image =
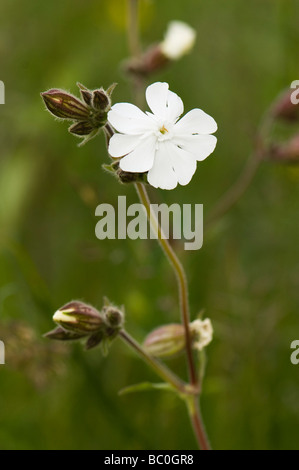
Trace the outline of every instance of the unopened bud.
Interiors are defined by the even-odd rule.
[[[110,98],[106,92],[102,89],[98,89],[100,90],[94,90],[92,94],[92,106],[96,109],[106,112],[108,112],[111,107],[111,102]]]
[[[158,328],[151,332],[146,338],[144,342],[144,347],[147,353],[156,357],[168,357],[176,355],[183,351],[185,347],[185,343],[184,328],[181,324],[169,324]]]
[[[97,135],[100,130],[107,124],[107,113],[111,107],[111,95],[116,85],[114,82],[106,91],[102,88],[91,91],[87,89],[83,84],[77,83],[83,101],[81,101],[69,93],[59,89],[51,89],[41,94],[47,108],[53,115],[61,119],[67,119],[75,122],[69,128],[69,132],[79,137],[84,137],[83,141],[79,145],[83,145]]]
[[[63,328],[76,333],[85,335],[101,330],[105,328],[105,323],[103,318],[101,314],[93,307],[78,301],[73,301],[60,308],[53,316],[53,320]]]
[[[124,316],[123,312],[115,307],[111,306],[108,306],[103,309],[106,322],[109,327],[119,329],[123,327],[124,321]]]
[[[92,97],[92,92],[85,87],[85,86],[78,82],[77,83],[78,88],[79,86],[81,96],[85,103],[89,106],[91,105]]]
[[[159,70],[165,66],[169,63],[169,60],[162,52],[160,44],[155,44],[145,51],[145,53],[139,58],[133,58],[129,60],[125,63],[125,69],[128,73],[140,75],[145,76],[149,75]]]
[[[90,113],[88,107],[83,103],[72,95],[71,94],[59,89],[51,89],[47,91],[42,93],[40,93],[48,110],[55,116],[62,119],[75,120],[84,120],[88,119]]]
[[[54,314],[53,319],[58,325],[55,329],[43,335],[50,339],[65,341],[66,340],[78,340],[82,338],[86,338],[85,349],[91,349],[101,344],[103,352],[107,352],[109,346],[114,339],[120,332],[124,324],[124,314],[121,310],[106,301],[102,311],[100,312],[91,306],[79,301],[73,301],[63,306]]]
[[[94,128],[92,124],[90,122],[86,121],[81,121],[71,125],[68,130],[71,133],[78,136],[84,136],[88,135],[92,132]]]

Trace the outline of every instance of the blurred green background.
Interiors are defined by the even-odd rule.
[[[85,353],[80,344],[51,344],[41,336],[53,327],[52,315],[57,308],[72,299],[80,299],[101,308],[104,294],[118,305],[125,304],[127,328],[140,342],[151,329],[161,324],[178,321],[179,313],[175,278],[155,241],[97,240],[94,233],[96,222],[95,207],[103,202],[115,205],[118,195],[126,195],[129,203],[137,202],[134,187],[121,185],[100,167],[108,160],[103,137],[99,136],[81,149],[76,146],[77,140],[67,132],[67,124],[57,122],[45,111],[39,93],[52,87],[63,88],[75,93],[77,80],[91,88],[118,83],[113,97],[115,101],[132,101],[132,90],[120,65],[127,56],[125,0],[65,0],[46,2],[35,0],[2,0],[0,6],[0,78],[6,84],[6,104],[0,107],[0,337],[6,344],[6,364],[0,367],[0,449],[193,449],[196,445],[183,404],[170,393],[150,392],[119,397],[118,391],[129,384],[157,378],[119,340],[115,341],[108,357],[102,358],[99,348]],[[299,168],[263,163],[250,188],[236,206],[205,235],[204,246],[199,252],[184,251],[182,243],[177,243],[176,248],[186,268],[190,284],[190,302],[193,319],[202,308],[213,321],[215,332],[214,342],[208,347],[207,371],[202,398],[202,411],[213,447],[217,449],[299,449],[299,367],[290,363],[290,342],[299,337],[299,295],[298,222]],[[256,129],[261,116],[279,92],[299,76],[299,0],[228,0],[148,1],[141,2],[142,41],[145,47],[162,38],[168,22],[176,18],[190,23],[198,32],[197,42],[192,53],[152,77],[152,81],[163,80],[183,99],[186,111],[198,106],[214,116],[219,125],[217,150],[198,169],[190,184],[172,191],[150,190],[154,202],[204,203],[205,216],[240,173],[252,148]],[[184,357],[168,363],[184,376],[185,368]]]

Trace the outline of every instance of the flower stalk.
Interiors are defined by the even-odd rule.
[[[153,231],[154,231],[161,246],[167,258],[174,269],[178,284],[179,291],[181,315],[185,333],[185,339],[187,358],[189,373],[190,383],[195,386],[197,383],[197,378],[193,355],[192,352],[192,340],[189,326],[190,320],[188,296],[188,287],[187,278],[183,266],[168,241],[163,235],[163,233],[156,216],[151,208],[150,201],[145,186],[141,183],[135,183],[135,187],[140,200],[144,206]]]
[[[191,336],[189,328],[190,318],[188,296],[188,287],[187,280],[183,266],[168,241],[168,240],[162,237],[162,230],[156,217],[152,212],[148,195],[145,186],[141,183],[135,183],[135,187],[140,200],[144,205],[152,228],[158,236],[159,242],[166,256],[173,268],[177,279],[179,292],[182,322],[184,327],[186,350],[189,374],[190,384],[196,387],[197,381],[196,369],[192,352],[192,345]],[[198,405],[199,395],[199,389],[197,394],[192,396],[193,399],[187,400],[190,419],[191,420],[195,436],[199,446],[202,450],[206,450],[210,449],[209,442],[205,432]],[[137,57],[140,53],[140,45],[138,27],[138,0],[128,0],[128,36],[131,55]],[[142,77],[138,77],[138,82],[135,78],[135,100],[137,105],[142,106],[143,100],[140,96],[140,90],[144,85]]]
[[[195,435],[200,446],[201,450],[211,450],[210,444],[208,440],[201,416],[199,405],[197,396],[193,396],[189,395],[185,400],[190,418]]]
[[[188,387],[188,384],[186,384],[169,369],[166,366],[156,359],[148,354],[124,329],[119,332],[119,337],[136,352],[155,372],[164,382],[168,383],[177,390],[178,394],[183,394],[192,393],[195,389]]]

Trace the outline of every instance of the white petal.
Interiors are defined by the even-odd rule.
[[[120,103],[113,105],[108,114],[108,120],[113,127],[119,132],[126,134],[134,135],[143,133],[147,132],[153,128],[153,121],[144,113],[140,109],[134,105],[127,103]]]
[[[176,135],[183,134],[210,134],[214,133],[217,129],[217,124],[213,118],[200,109],[194,109],[189,112],[181,119],[176,123],[174,127],[174,131]]]
[[[172,21],[169,25],[165,38],[160,47],[165,56],[170,59],[175,60],[179,58],[188,52],[192,48],[195,41],[196,35],[196,31],[187,24],[180,21]]]
[[[123,158],[121,160],[119,165],[122,170],[125,171],[134,173],[145,172],[151,169],[153,165],[155,156],[156,146],[156,136],[151,136],[141,140],[137,147],[130,153]]]
[[[193,155],[197,159],[195,160],[201,161],[208,157],[214,150],[217,142],[217,138],[213,135],[184,135],[182,136],[175,136],[173,140],[174,143]]]
[[[191,180],[196,170],[197,163],[195,158],[193,155],[170,142],[166,142],[165,146],[167,150],[168,156],[179,183],[179,184],[184,185],[188,184]]]
[[[108,151],[111,156],[117,158],[121,157],[128,154],[137,147],[140,142],[141,138],[140,136],[119,134],[114,134],[111,138],[109,142],[109,146]]]
[[[163,119],[165,119],[169,85],[167,83],[163,82],[157,82],[147,87],[146,92],[146,100],[150,108],[155,115]]]
[[[156,151],[155,158],[153,166],[148,173],[148,183],[157,188],[165,189],[169,190],[174,189],[177,185],[178,180],[173,168],[172,164],[165,147],[164,143],[161,143],[158,150]]]
[[[168,92],[167,101],[167,105],[166,120],[174,123],[183,112],[184,110],[184,106],[182,101],[180,97],[175,93],[169,90]]]

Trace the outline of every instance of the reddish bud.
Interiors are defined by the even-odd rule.
[[[72,95],[62,90],[58,89],[51,89],[47,91],[42,93],[40,93],[48,110],[55,116],[62,119],[75,120],[87,120],[89,116],[90,112],[87,106],[79,100]]]
[[[69,132],[75,135],[80,136],[86,136],[90,134],[94,129],[93,125],[90,122],[86,121],[80,121],[78,122],[73,124],[68,128]]]
[[[103,318],[101,314],[93,307],[78,301],[73,301],[61,307],[54,315],[53,320],[60,325],[64,329],[80,334],[87,334],[98,331],[102,329],[106,326]]]
[[[140,75],[144,75],[146,76],[159,70],[167,65],[170,61],[162,52],[160,44],[155,44],[148,49],[142,56],[141,58],[136,59],[134,58],[128,61],[125,65],[125,70],[130,73]]]
[[[100,90],[94,90],[92,94],[92,105],[94,109],[98,109],[98,110],[106,112],[110,109],[111,105],[111,101],[109,97],[106,92],[102,89],[98,89]]]

